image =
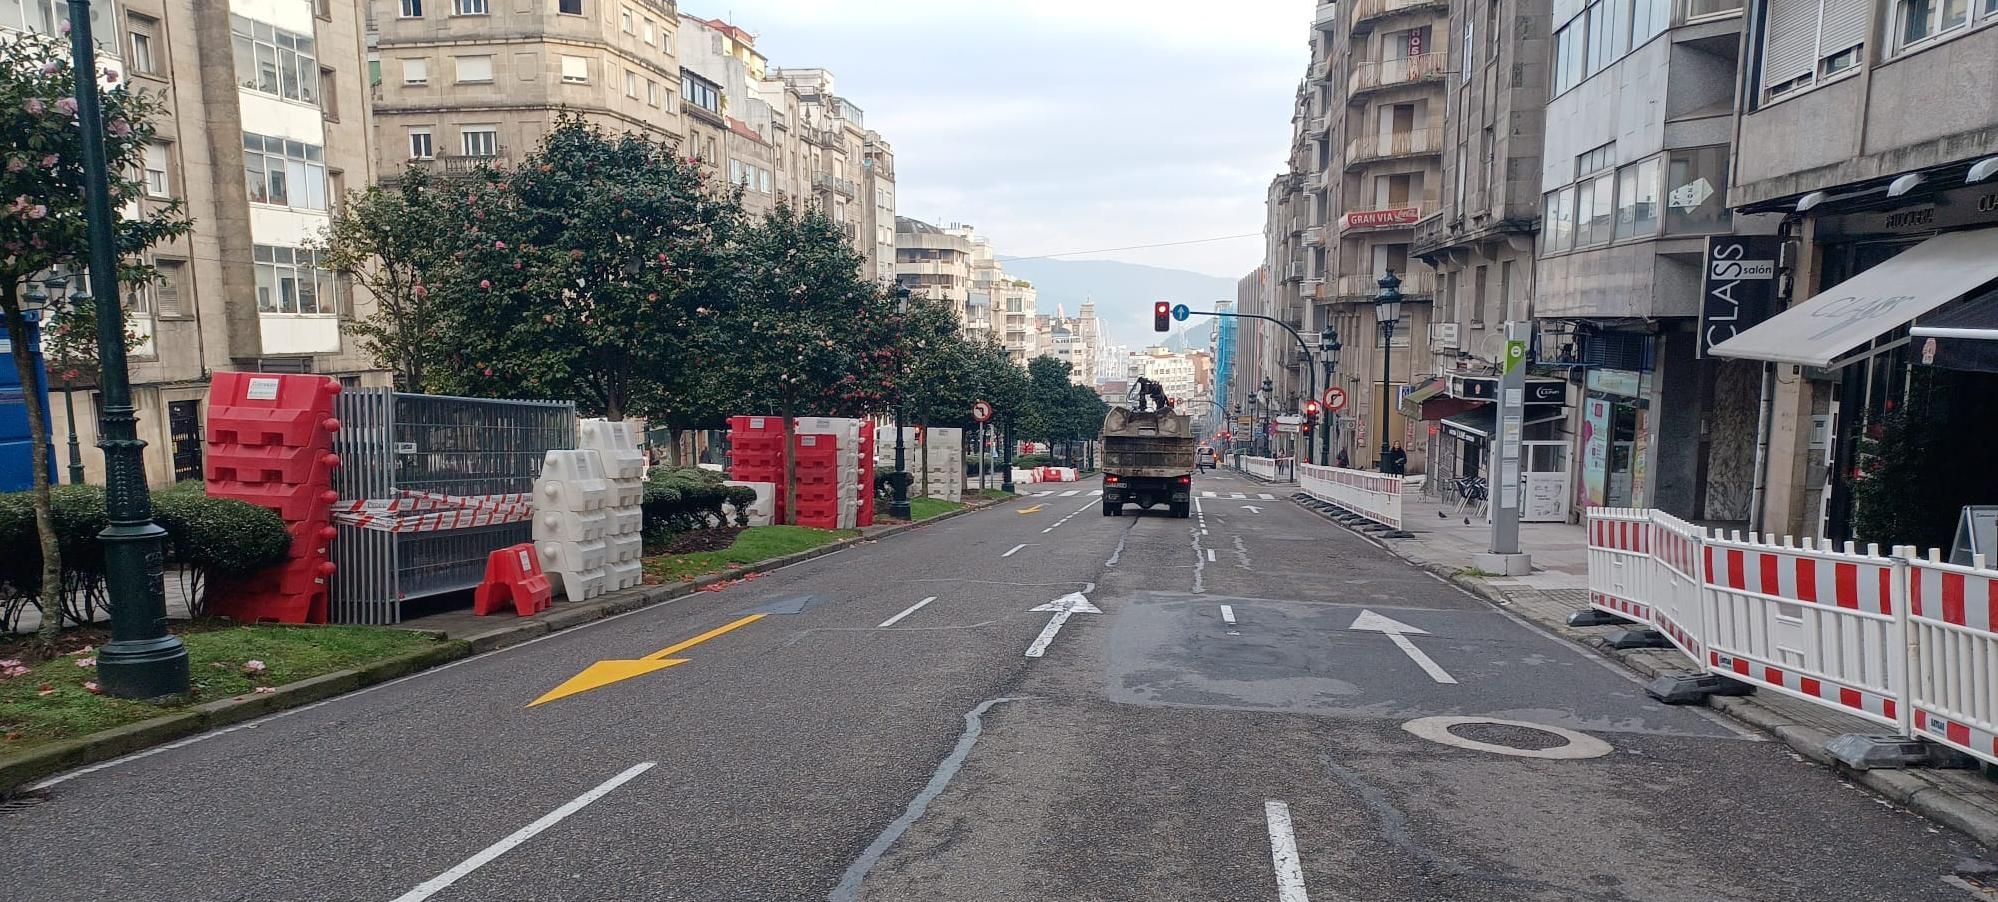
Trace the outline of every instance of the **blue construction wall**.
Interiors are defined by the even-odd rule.
[[[38,384],[24,389],[16,373],[13,350],[5,336],[4,329],[0,329],[0,492],[22,491],[32,487],[32,447],[26,405],[31,400],[39,406],[44,424],[49,422],[46,369],[39,351],[34,351],[35,369],[39,375]],[[54,480],[54,455],[51,450],[48,458],[49,479]]]

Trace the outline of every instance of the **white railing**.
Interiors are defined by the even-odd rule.
[[[1701,671],[1805,700],[1896,730],[1905,737],[1932,741],[1998,764],[1998,655],[1998,629],[1993,609],[1998,600],[1998,575],[1979,554],[1970,567],[1943,563],[1934,549],[1924,559],[1904,545],[1883,556],[1878,547],[1709,531],[1653,510],[1592,508],[1587,515],[1589,605],[1659,630]]]
[[[1315,499],[1342,508],[1396,530],[1403,529],[1402,480],[1400,476],[1369,471],[1303,464],[1298,466],[1300,488]]]
[[[1274,458],[1243,455],[1239,458],[1241,469],[1250,474],[1271,482],[1289,482],[1294,480],[1293,471],[1294,458],[1282,457]]]

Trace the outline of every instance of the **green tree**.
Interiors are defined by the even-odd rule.
[[[350,193],[344,211],[314,243],[328,267],[349,273],[376,300],[376,313],[348,326],[375,364],[390,371],[398,391],[424,392],[427,365],[445,344],[441,305],[432,295],[431,284],[447,281],[447,273],[458,265],[453,256],[469,249],[460,194],[432,179],[424,168],[412,167],[395,182]]]
[[[797,510],[794,446],[795,418],[802,415],[857,415],[886,409],[892,398],[896,324],[900,319],[880,286],[860,276],[861,258],[832,221],[820,210],[797,211],[782,203],[768,217],[743,232],[729,271],[730,292],[720,307],[703,311],[698,328],[707,356],[710,397],[732,410],[770,410],[782,417],[786,468],[786,517],[795,523]]]
[[[444,390],[486,397],[523,395],[575,399],[584,413],[612,418],[671,416],[674,399],[714,361],[697,339],[713,333],[699,322],[725,305],[731,243],[742,227],[739,193],[714,187],[696,164],[680,159],[666,146],[634,133],[613,134],[565,115],[537,151],[517,166],[456,185],[446,201],[461,210],[458,223],[469,242],[429,292],[441,302],[440,365],[426,374],[424,381]]]
[[[141,171],[145,149],[155,134],[150,118],[160,108],[160,98],[116,84],[103,89],[96,73],[76,73],[66,41],[28,33],[0,42],[0,179],[0,311],[13,349],[31,348],[29,323],[22,307],[27,281],[58,267],[84,271],[89,254],[81,131],[76,116],[78,90],[97,90],[104,126],[104,158],[111,177],[108,199],[113,210],[143,196],[143,185],[130,176]],[[60,627],[63,616],[60,546],[52,518],[48,473],[50,457],[49,427],[37,403],[26,404],[32,447],[34,509],[41,556],[42,633],[51,634]],[[164,203],[146,200],[135,214],[120,216],[114,226],[120,261],[120,283],[142,283],[155,275],[139,256],[151,246],[186,233],[190,225],[178,201]],[[16,372],[25,387],[37,385],[31,354],[15,353]],[[115,290],[115,286],[95,286],[96,290]],[[84,342],[79,329],[74,340]]]

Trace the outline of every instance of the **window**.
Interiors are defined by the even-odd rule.
[[[625,92],[627,97],[636,98],[638,95],[638,77],[634,72],[627,70],[625,73]]]
[[[1667,202],[1664,212],[1665,234],[1704,234],[1725,233],[1732,226],[1732,218],[1725,201],[1728,168],[1728,145],[1711,145],[1704,147],[1672,151],[1668,159],[1664,190]]]
[[[583,0],[557,0],[558,13],[568,15],[583,15]]]
[[[432,132],[430,128],[410,128],[408,132],[409,145],[410,151],[409,155],[411,159],[434,159],[434,152]]]
[[[1898,0],[1896,14],[1899,24],[1897,30],[1897,49],[1911,45],[1967,24],[1970,17],[1970,0]]]
[[[252,202],[317,211],[327,211],[327,180],[322,147],[293,140],[245,133],[243,138],[247,185]]]
[[[1475,17],[1467,12],[1464,14],[1462,50],[1462,77],[1467,80],[1471,77],[1475,67],[1476,45],[1474,40],[1475,28]]]
[[[338,122],[339,116],[337,97],[337,79],[335,70],[328,68],[321,68],[319,74],[319,93],[322,110],[326,119]]]
[[[1594,174],[1600,171],[1610,168],[1614,147],[1613,141],[1576,156],[1575,174],[1577,178]]]
[[[494,157],[498,155],[497,125],[473,125],[460,128],[462,153],[465,157]]]
[[[148,74],[160,74],[163,70],[156,55],[156,37],[158,33],[158,21],[149,17],[132,14],[127,16],[131,45],[129,67],[133,73]]]
[[[1505,321],[1514,321],[1525,318],[1513,310],[1512,299],[1513,293],[1514,261],[1507,260],[1501,262],[1499,290],[1499,300],[1501,304],[1501,315]]]
[[[620,24],[622,31],[628,34],[634,33],[634,16],[633,11],[629,8],[625,8],[621,11]]]
[[[1768,99],[1796,89],[1812,86],[1825,77],[1855,69],[1863,54],[1872,0],[1769,0],[1764,21],[1760,99]],[[1936,3],[1966,3],[1970,0],[1904,0],[1896,12],[1904,12],[1909,5]]]
[[[1481,328],[1486,321],[1488,266],[1476,266],[1474,271],[1473,302],[1470,318],[1470,325],[1474,328]]]
[[[456,69],[456,81],[460,83],[490,83],[493,79],[493,57],[489,55],[476,55],[455,57]]]
[[[256,276],[255,281],[259,313],[266,314],[324,315],[334,313],[337,295],[334,273],[319,267],[316,253],[306,249],[259,244],[253,247]]]
[[[405,85],[418,85],[427,84],[428,78],[427,58],[402,59],[403,81]]]
[[[645,80],[646,98],[648,104],[655,107],[659,106],[660,101],[659,98],[658,83],[648,78]]]
[[[720,109],[720,93],[717,87],[683,70],[682,75],[682,100],[719,115]]]
[[[459,16],[488,15],[488,0],[454,0],[453,14]]]
[[[561,59],[561,78],[563,82],[580,83],[588,82],[588,61],[582,57],[563,55]]]
[[[1591,179],[1586,179],[1578,183],[1575,204],[1575,246],[1579,248],[1606,243],[1612,239],[1614,211],[1613,198],[1615,176],[1610,173]]]
[[[235,66],[239,86],[282,99],[318,104],[318,68],[315,41],[311,36],[298,34],[232,14],[231,19]]]
[[[1563,252],[1571,248],[1574,235],[1574,213],[1575,187],[1569,186],[1546,195],[1544,226],[1541,233],[1543,244],[1543,255]]]
[[[316,18],[330,21],[331,17],[331,0],[314,0],[314,13]]]
[[[1656,235],[1659,224],[1659,160],[1655,158],[1624,167],[1617,172],[1616,239]]]
[[[400,18],[421,18],[423,14],[423,0],[400,0]]]
[[[147,145],[144,155],[144,182],[147,196],[157,198],[171,197],[169,153],[167,145],[155,142]]]
[[[156,315],[165,318],[185,316],[185,311],[182,300],[186,295],[185,287],[186,267],[184,261],[158,260],[155,264],[159,279],[154,294]]]
[[[641,37],[643,42],[651,46],[655,41],[655,25],[653,21],[649,19],[645,19],[642,23],[642,28]]]

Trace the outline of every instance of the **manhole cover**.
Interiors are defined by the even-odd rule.
[[[1567,737],[1535,727],[1526,727],[1494,722],[1468,722],[1449,727],[1448,732],[1457,737],[1477,742],[1523,750],[1537,751],[1567,745],[1570,741]]]
[[[1573,730],[1547,725],[1490,718],[1444,716],[1422,718],[1403,723],[1403,729],[1415,735],[1445,745],[1502,755],[1543,759],[1584,759],[1604,756],[1612,751],[1611,746],[1599,739]]]

